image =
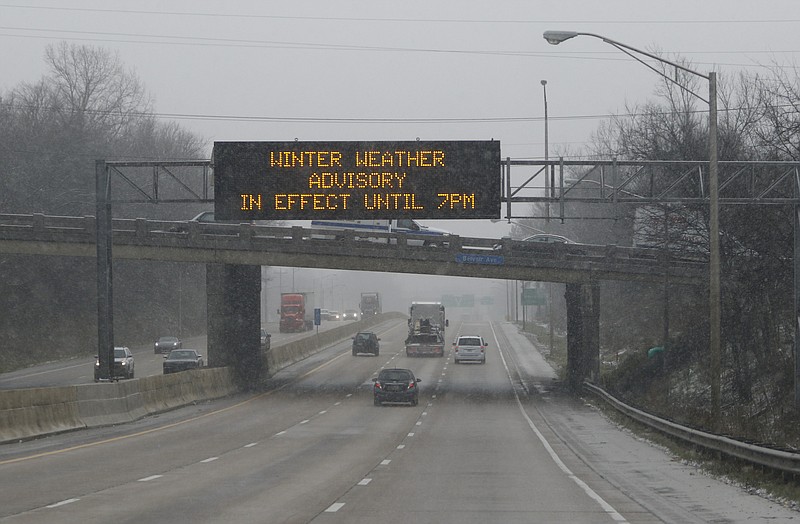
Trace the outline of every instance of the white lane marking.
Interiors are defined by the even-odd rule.
[[[346,398],[348,398],[352,396],[352,393],[348,393],[346,396]]]
[[[245,445],[244,448],[248,448],[256,446],[258,444],[257,442],[253,442]]]
[[[311,420],[307,419],[302,421],[298,424],[305,424],[309,422]]]
[[[417,421],[415,425],[419,426],[423,423],[421,421]]]
[[[422,412],[422,416],[427,416],[428,413],[426,412]]]
[[[281,431],[275,434],[275,436],[280,436],[284,434],[286,434],[286,430],[282,430],[284,431]]]
[[[406,436],[411,437],[412,437],[416,434],[412,432],[411,432]]]
[[[328,507],[325,511],[325,512],[334,513],[338,511],[340,509],[346,504],[344,503],[335,503]]]
[[[333,405],[336,406],[341,405],[341,401],[337,402]],[[347,395],[348,397],[351,395]]]
[[[381,462],[381,465],[388,465],[391,461],[390,459],[386,459]]]
[[[322,410],[324,411],[320,411],[319,414],[319,415],[323,415],[323,414],[327,413],[327,410]]]
[[[210,457],[199,462],[204,463],[209,463],[218,460],[219,457]]]
[[[405,447],[405,445],[403,444],[401,444],[397,446],[397,449],[404,449]]]
[[[627,524],[627,520],[589,486],[582,480],[575,475],[563,462],[551,446],[544,436],[538,429],[525,411],[516,389],[513,383],[510,372],[502,351],[499,351],[500,345],[493,324],[489,323],[492,330],[495,342],[508,378],[511,384],[518,407],[523,417],[531,429],[540,441],[554,462],[565,475],[579,486],[587,495],[598,503],[601,507],[614,521]]]
[[[146,482],[157,479],[162,477],[164,475],[153,475],[140,479],[138,479],[138,482]]]
[[[371,481],[373,479],[369,478],[365,478],[358,482],[358,485],[364,486],[368,485]]]
[[[432,399],[435,399],[436,398],[436,394],[433,394],[432,397]]]
[[[61,506],[79,501],[81,499],[75,498],[71,498],[73,499],[67,499],[50,505],[44,506],[47,508],[56,508]]]

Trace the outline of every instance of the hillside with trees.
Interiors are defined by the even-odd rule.
[[[205,159],[209,157],[204,140],[174,123],[158,121],[153,112],[154,103],[141,80],[114,54],[102,48],[63,43],[49,45],[43,58],[49,72],[36,82],[20,84],[0,95],[0,211],[7,213],[85,216],[95,214],[95,163],[96,159],[127,160]],[[0,256],[0,311],[0,330],[4,335],[0,357],[0,371],[6,371],[39,361],[97,352],[96,260],[58,257]],[[200,265],[125,261],[115,263],[115,344],[130,345],[149,341],[162,334],[205,332],[205,267]],[[196,206],[159,205],[134,207],[116,206],[114,216],[129,218],[187,219],[197,212]],[[179,314],[174,301],[182,302]]]

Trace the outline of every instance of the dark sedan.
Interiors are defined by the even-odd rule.
[[[204,367],[204,361],[202,355],[195,350],[191,349],[181,349],[171,351],[169,355],[165,357],[163,364],[163,373],[166,374],[178,372],[193,369],[198,369]]]
[[[419,389],[417,385],[422,380],[415,377],[412,371],[407,369],[392,368],[381,370],[377,378],[373,378],[374,405],[381,406],[383,402],[390,402],[409,403],[415,407],[418,403]]]
[[[160,338],[154,342],[154,354],[164,354],[168,353],[173,350],[182,348],[182,341],[176,337],[172,336],[165,336]]]

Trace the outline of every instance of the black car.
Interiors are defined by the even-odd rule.
[[[160,338],[154,342],[154,354],[161,354],[168,353],[173,350],[182,348],[182,341],[176,337],[172,336],[165,336]]]
[[[422,380],[415,377],[412,371],[408,369],[391,368],[381,370],[377,378],[373,378],[373,383],[374,405],[379,406],[384,402],[392,402],[409,403],[415,407],[418,403],[419,389],[417,385]]]
[[[163,373],[166,374],[178,372],[193,369],[198,369],[204,367],[204,361],[202,355],[197,351],[193,349],[178,349],[171,352],[165,359],[163,363]]]
[[[261,350],[264,351],[269,350],[271,346],[271,334],[262,328],[260,331],[260,342]]]
[[[377,357],[379,354],[380,345],[379,343],[380,339],[374,332],[358,332],[353,338],[352,351],[352,355],[355,356],[360,353],[371,353]]]
[[[113,364],[111,380],[122,378],[126,378],[130,379],[134,378],[135,372],[135,366],[133,354],[128,347],[114,347],[114,364]],[[101,379],[102,374],[100,368],[99,356],[95,356],[94,375],[94,381],[97,382]]]

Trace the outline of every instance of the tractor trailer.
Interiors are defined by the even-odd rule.
[[[314,323],[314,307],[315,309],[314,294],[311,292],[281,293],[281,309],[278,311],[280,315],[279,328],[280,333],[305,331],[313,329]]]

